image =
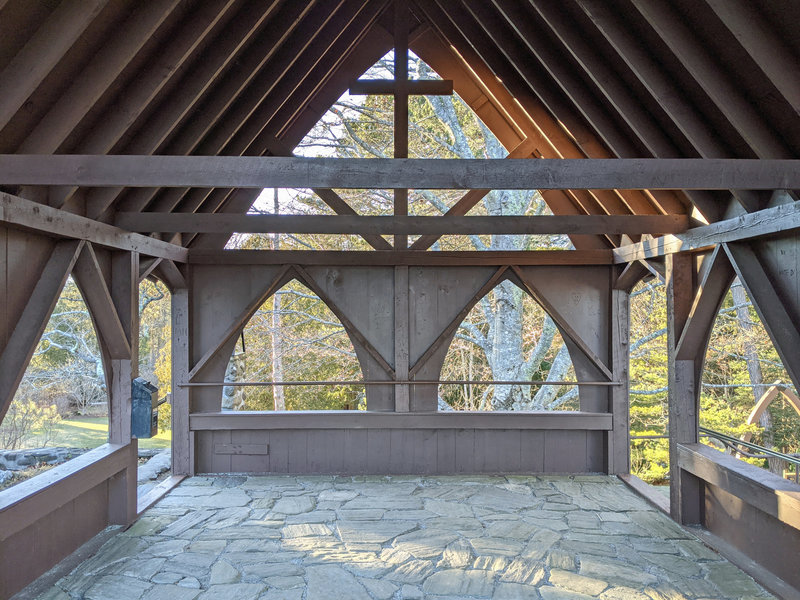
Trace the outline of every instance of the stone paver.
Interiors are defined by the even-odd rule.
[[[98,552],[40,597],[45,600],[315,600],[320,599],[381,600],[465,598],[558,600],[646,600],[772,598],[753,580],[633,494],[616,479],[602,476],[478,477],[264,477],[222,476],[189,478],[127,530],[106,543]]]

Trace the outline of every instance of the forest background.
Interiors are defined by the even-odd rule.
[[[542,386],[534,382],[575,380],[570,357],[556,324],[533,299],[509,281],[504,281],[477,303],[461,325],[446,357],[441,380],[531,381],[532,385],[440,385],[439,410],[578,410],[577,386]],[[703,375],[700,419],[703,426],[739,437],[749,430],[756,442],[791,453],[800,451],[800,418],[782,398],[776,400],[758,424],[746,425],[749,412],[774,381],[793,386],[742,285],[736,280],[728,293],[714,325]],[[71,415],[106,415],[106,397],[102,363],[90,315],[73,280],[69,278],[0,432],[0,450],[58,444],[58,420]],[[353,347],[336,316],[309,290],[294,280],[268,299],[248,323],[227,368],[226,381],[353,381],[362,378]],[[662,483],[668,473],[667,434],[666,298],[663,278],[655,268],[650,276],[638,284],[631,293],[630,373],[631,377],[631,429],[632,441],[632,471],[650,482]],[[410,98],[409,156],[421,158],[504,158],[508,152],[457,95]],[[296,150],[299,156],[392,157],[392,97],[386,96],[350,97],[346,95],[330,109]],[[240,387],[229,385],[222,390],[224,410],[368,409],[363,385]],[[170,294],[160,282],[145,280],[140,287],[140,375],[158,385],[163,396],[170,388]],[[234,235],[227,247],[280,249],[369,250],[357,235]],[[571,249],[568,236],[493,236],[443,236],[429,250],[523,250]],[[489,192],[468,215],[539,215],[551,213],[538,190]],[[333,214],[326,204],[310,190],[265,190],[251,211],[287,214]],[[361,215],[392,215],[393,196],[390,190],[334,190]],[[409,212],[414,215],[442,215],[463,193],[458,191],[409,190]],[[427,80],[439,77],[419,59],[411,57],[410,76]],[[390,54],[366,75],[371,78],[392,78]],[[169,405],[160,410],[160,427],[169,429]],[[785,465],[753,459],[754,463],[780,471]]]

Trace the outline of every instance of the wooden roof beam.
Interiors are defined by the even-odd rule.
[[[365,189],[750,189],[800,189],[800,160],[709,159],[359,159],[229,156],[45,155],[0,155],[0,185],[22,185],[160,187],[240,188],[295,187]]]
[[[754,3],[743,0],[705,0],[715,13],[746,51],[788,103],[794,108],[796,116],[800,115],[800,69],[797,65],[797,58],[768,25]]]
[[[304,54],[301,49],[279,45],[262,71],[248,85],[248,93],[240,98],[231,110],[218,116],[215,125],[202,140],[198,140],[192,151],[199,154],[214,154],[240,155],[246,152],[248,146],[270,120],[264,113],[266,104],[285,101],[286,95],[271,95],[278,85],[282,85],[282,78],[288,73],[301,77],[308,73],[307,65],[297,63]],[[212,195],[219,197],[221,193],[227,196],[228,192],[214,192],[210,190],[166,190],[146,206],[152,210],[168,212],[177,208],[183,212],[194,212]],[[295,18],[295,26],[291,30],[292,34],[306,41],[306,47],[314,41],[332,17],[329,6],[316,4],[313,12],[305,12]],[[344,23],[338,23],[336,28],[328,28],[329,32],[335,29],[335,35],[342,34]],[[280,39],[285,40],[289,33],[279,28]],[[140,210],[142,202],[128,210]],[[352,18],[352,14],[348,13],[347,18]]]
[[[112,35],[103,47],[99,49],[90,63],[86,65],[40,121],[17,150],[18,153],[47,154],[56,152],[72,131],[89,112],[125,68],[179,5],[179,0],[164,0],[160,2],[150,2],[137,4],[130,16],[120,27],[124,35]]]
[[[172,260],[178,262],[186,262],[188,253],[185,248],[99,222],[71,213],[0,192],[0,222],[16,228],[30,230],[59,238],[86,240],[96,245],[121,250],[140,253],[144,255]]]
[[[116,213],[115,226],[128,230],[148,233],[163,232],[247,233],[342,234],[405,235],[486,235],[510,234],[514,235],[545,234],[659,234],[684,232],[688,227],[688,217],[684,215],[560,216],[452,216],[430,217],[421,216],[303,215],[257,215],[162,213]]]
[[[430,2],[425,4],[425,9],[436,26],[443,29],[444,36],[459,45],[459,52],[466,53],[471,64],[477,59],[491,68],[496,75],[490,72],[489,79],[500,79],[525,110],[534,110],[533,118],[536,124],[548,138],[554,140],[563,135],[571,143],[558,145],[559,151],[565,158],[607,158],[613,156],[597,139],[595,135],[577,118],[570,107],[535,73],[520,73],[499,48],[486,42],[487,34],[470,18],[450,19],[449,13]],[[594,215],[593,202],[598,202],[601,211],[607,214],[623,214],[632,212],[623,200],[623,196],[632,204],[636,205],[637,200],[630,200],[631,194],[627,192],[616,192],[592,191],[591,196],[578,194],[576,198],[587,212]]]
[[[252,6],[246,7],[230,18],[229,25],[222,30],[202,55],[202,60],[197,60],[167,95],[159,103],[148,119],[125,145],[125,152],[132,154],[146,154],[155,153],[174,130],[188,115],[215,80],[236,57],[241,48],[248,42],[272,11],[277,2],[269,6]],[[100,218],[122,190],[111,188],[91,192],[87,198],[87,217]],[[192,122],[204,120],[198,116]]]
[[[313,4],[292,2],[283,5],[266,24],[241,56],[229,57],[233,61],[229,69],[223,76],[196,105],[198,116],[182,123],[169,141],[158,148],[160,153],[177,155],[194,153],[198,145],[239,99],[250,90],[259,94],[264,88],[264,84],[257,76],[294,28],[286,23],[294,25],[309,11]],[[126,190],[114,207],[121,210],[134,211],[145,209],[159,191],[152,189]],[[200,62],[185,78],[187,85],[192,86],[194,81],[207,85],[210,79],[209,72],[215,66]],[[216,154],[221,148],[200,150],[199,154]],[[177,196],[173,201],[167,200],[162,201],[174,208],[181,196]],[[246,118],[229,115],[232,127],[240,119]],[[114,202],[113,198],[102,203],[108,208]],[[224,52],[226,43],[222,41],[218,50]],[[232,37],[230,32],[224,32],[224,38]],[[168,103],[165,110],[171,110]],[[173,190],[170,195],[179,193]]]
[[[580,76],[570,69],[565,56],[573,52],[566,40],[560,40],[565,48],[560,52],[556,47],[559,42],[551,43],[544,30],[550,24],[543,18],[543,27],[535,28],[531,15],[513,4],[495,2],[495,5],[528,49],[538,58],[541,65],[550,75],[555,85],[560,86],[567,97],[601,137],[617,157],[636,157],[641,155],[629,141],[629,137],[635,139],[655,157],[677,157],[679,153],[657,124],[653,123],[651,116],[640,108],[638,102],[627,102],[629,93],[624,85],[618,86],[613,94],[609,94],[595,79],[598,89],[609,101],[610,109],[606,108]],[[618,192],[633,214],[644,214],[684,212],[686,207],[675,194],[659,192],[642,195],[637,193]],[[595,65],[600,73],[600,78],[605,85],[614,85],[616,76],[602,62]],[[621,127],[623,121],[630,132]],[[570,24],[567,31],[571,31],[575,24]],[[618,116],[614,120],[614,111]]]
[[[375,16],[360,30],[357,21],[350,25],[354,35],[342,36],[304,81],[284,103],[271,122],[258,133],[250,145],[252,153],[260,148],[261,154],[272,153],[277,143],[282,148],[294,148],[346,89],[349,83],[360,75],[391,49],[393,41],[382,28],[375,25]],[[258,195],[256,191],[238,190],[218,203],[207,203],[202,207],[204,212],[245,213]],[[187,241],[194,247],[222,248],[229,239],[223,235],[203,234]],[[364,18],[380,13],[383,3],[372,3],[368,5],[370,12],[364,13]],[[310,77],[318,70],[326,75],[316,80]]]
[[[791,232],[800,229],[800,202],[782,205],[691,229],[682,234],[668,235],[624,246],[613,250],[615,262],[621,264],[683,252],[701,250],[720,244],[756,238],[763,236]]]
[[[509,151],[508,158],[528,158],[532,156],[548,158],[564,158],[562,153],[492,74],[481,60],[476,57],[472,64],[466,64],[463,57],[450,46],[445,45],[432,30],[427,30],[412,42],[411,49],[440,74],[453,80],[455,90]],[[544,200],[555,214],[606,214],[591,193],[585,190],[574,192],[553,190],[541,192]],[[472,190],[450,208],[449,214],[466,214],[485,194],[478,190]],[[604,248],[614,244],[607,236],[571,237],[574,246],[579,249]],[[415,250],[426,249],[436,242],[436,236],[421,236],[410,247]],[[589,200],[592,210],[588,210],[577,200],[576,196]],[[571,147],[574,143],[564,137],[564,143]],[[576,156],[585,157],[576,150]]]
[[[731,152],[711,129],[708,124],[685,97],[680,88],[642,46],[620,23],[617,15],[606,3],[599,0],[576,0],[595,26],[684,135],[691,143],[701,157],[714,158],[730,156]],[[713,218],[720,214],[713,199],[693,192],[690,197],[704,214]],[[757,208],[752,192],[738,191],[737,197],[746,209],[751,210]]]
[[[89,134],[74,147],[73,151],[92,153],[106,153],[112,150],[185,62],[197,51],[207,36],[219,22],[230,16],[229,11],[237,0],[208,0],[184,22],[177,34],[171,37],[167,43],[158,54],[155,60],[139,77],[135,78],[104,112],[99,123],[90,130]],[[51,199],[51,203],[58,207],[62,206],[73,193],[75,189],[68,189]]]
[[[792,155],[772,129],[764,120],[753,105],[744,98],[738,89],[716,62],[670,4],[657,0],[630,0],[655,31],[676,55],[687,70],[760,158],[787,158]]]
[[[44,79],[58,63],[106,5],[109,0],[63,0],[32,37],[0,74],[0,131],[4,128]]]
[[[277,265],[332,266],[356,264],[366,266],[461,266],[465,265],[482,266],[529,266],[560,265],[564,266],[609,265],[614,263],[611,250],[559,250],[537,251],[464,251],[460,252],[440,251],[423,252],[415,251],[317,251],[223,250],[191,249],[189,253],[189,264],[232,265]]]

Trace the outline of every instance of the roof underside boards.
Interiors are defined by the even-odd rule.
[[[408,1],[410,48],[448,80],[514,156],[541,158],[798,158],[800,146],[800,3],[791,0],[415,0]],[[288,155],[350,83],[393,47],[393,12],[391,0],[60,0],[0,0],[0,153],[43,154],[242,155]],[[63,188],[7,189],[30,199],[110,223],[116,212],[246,212],[258,190],[200,189]],[[544,195],[554,214],[691,214],[711,222],[732,211],[753,211],[768,205],[769,192],[553,190]],[[225,235],[196,233],[175,241],[198,248],[222,248]],[[586,236],[576,246],[595,249],[620,244],[619,236]]]

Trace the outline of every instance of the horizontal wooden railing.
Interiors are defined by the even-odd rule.
[[[612,415],[608,413],[597,413],[564,411],[532,412],[470,412],[466,411],[411,413],[376,412],[362,411],[311,411],[271,412],[227,411],[211,413],[195,413],[190,415],[190,431],[212,430],[329,429],[509,429],[578,430],[610,431],[612,427]]]

